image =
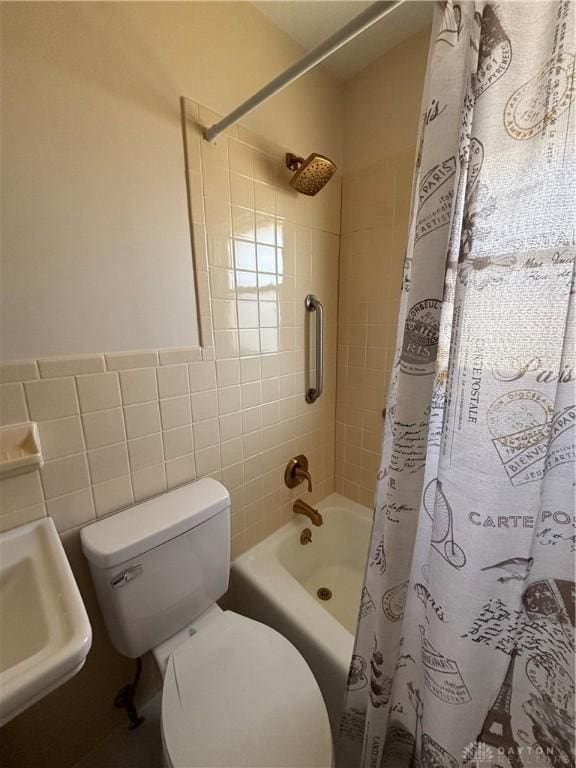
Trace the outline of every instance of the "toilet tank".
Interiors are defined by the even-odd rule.
[[[211,606],[228,588],[230,561],[230,499],[227,489],[215,480],[205,478],[124,510],[83,528],[81,532],[82,549],[88,561],[99,602],[111,640],[120,653],[135,658],[150,650],[183,628]]]

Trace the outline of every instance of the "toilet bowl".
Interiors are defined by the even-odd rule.
[[[229,611],[221,612],[218,617],[176,648],[170,655],[165,672],[162,703],[162,737],[168,764],[173,767],[244,766],[251,768],[258,766],[331,766],[331,735],[325,706],[317,684],[309,668],[293,645],[273,629]]]
[[[162,738],[166,764],[174,768],[245,767],[328,768],[332,762],[331,732],[324,702],[316,680],[302,656],[288,640],[268,626],[230,611],[222,611],[215,602],[228,588],[230,498],[225,488],[213,479],[203,479],[104,519],[82,529],[81,538],[111,640],[119,652],[135,658],[151,650],[163,677],[162,710]]]

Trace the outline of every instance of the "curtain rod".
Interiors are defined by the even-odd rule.
[[[389,12],[401,4],[405,0],[388,0],[373,3],[370,7],[363,11],[271,81],[222,119],[205,130],[204,137],[207,141],[212,141],[225,130],[306,73],[382,18]]]

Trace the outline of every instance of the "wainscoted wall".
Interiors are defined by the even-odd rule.
[[[2,424],[37,421],[46,462],[40,471],[1,481],[0,527],[4,530],[49,514],[62,533],[199,477],[212,476],[224,481],[232,496],[232,546],[234,556],[255,543],[290,518],[292,498],[303,493],[303,487],[290,491],[283,484],[283,470],[290,456],[303,452],[309,455],[315,487],[312,499],[322,498],[333,490],[333,465],[340,194],[338,177],[317,198],[306,198],[290,190],[281,147],[274,149],[240,127],[211,145],[201,140],[201,124],[206,125],[218,117],[190,101],[186,103],[190,198],[203,348],[172,349],[2,363]],[[326,305],[326,390],[318,402],[310,406],[303,398],[307,384],[305,296],[312,291]]]
[[[282,484],[283,465],[294,453],[309,455],[314,486],[311,502],[336,490],[371,505],[380,438],[381,414],[390,364],[417,122],[428,35],[419,34],[382,58],[346,86],[344,198],[340,263],[340,176],[336,176],[315,199],[291,192],[283,152],[325,152],[341,166],[341,88],[319,68],[249,117],[246,127],[236,127],[210,146],[200,140],[198,124],[209,124],[218,116],[190,101],[185,102],[189,199],[195,254],[202,347],[21,360],[1,365],[0,422],[38,421],[46,462],[41,471],[0,483],[1,530],[50,514],[58,527],[85,600],[94,630],[94,646],[81,673],[0,731],[0,764],[18,768],[68,768],[125,717],[112,708],[113,695],[132,676],[132,664],[114,651],[108,641],[79,544],[81,525],[202,475],[222,479],[232,493],[233,555],[250,547],[289,518],[293,496]],[[18,39],[16,72],[55,77],[74,75],[82,89],[96,88],[112,95],[115,110],[131,103],[179,128],[178,97],[187,93],[217,109],[227,109],[297,58],[301,52],[249,3],[9,4],[2,9],[11,23],[3,28]],[[325,394],[313,407],[304,402],[307,362],[304,303],[306,293],[315,292],[326,306],[327,326]],[[143,681],[143,698],[159,684],[149,663]],[[31,137],[51,151],[51,124]],[[64,34],[79,45],[61,46],[58,38]],[[50,106],[42,102],[35,126]]]
[[[309,457],[314,486],[311,502],[333,492],[340,192],[338,176],[318,198],[310,199],[288,190],[289,172],[283,166],[284,150],[267,145],[243,128],[234,129],[212,146],[201,141],[201,123],[207,125],[218,116],[187,101],[189,177],[203,348],[145,351],[74,358],[19,361],[2,365],[2,423],[37,420],[46,461],[41,470],[0,482],[2,530],[50,514],[69,547],[76,550],[80,526],[196,478],[211,476],[226,483],[232,498],[232,557],[256,543],[292,517],[293,498],[306,494],[303,486],[291,491],[283,485],[284,467],[291,456],[303,452]],[[305,295],[313,291],[326,308],[325,392],[320,400],[311,406],[303,399],[307,384]]]
[[[338,370],[335,484],[337,491],[368,506],[372,507],[376,474],[380,457],[383,420],[382,416],[395,348],[396,326],[404,252],[407,239],[413,166],[415,161],[418,124],[430,31],[424,30],[392,49],[346,84],[345,95],[345,171],[343,184],[338,325]]]
[[[0,730],[0,764],[18,768],[67,768],[125,718],[112,704],[115,693],[133,675],[133,664],[110,647],[79,544],[80,526],[167,489],[205,475],[221,479],[232,492],[233,555],[256,543],[290,517],[292,493],[281,484],[285,462],[297,452],[309,455],[314,487],[311,501],[333,490],[340,195],[339,176],[315,198],[299,197],[288,185],[291,174],[283,165],[284,152],[324,151],[341,166],[341,89],[329,76],[319,70],[255,114],[248,125],[260,127],[265,140],[243,128],[235,128],[211,146],[200,141],[197,122],[210,123],[216,116],[187,101],[188,170],[203,347],[134,351],[8,362],[1,366],[1,422],[38,421],[46,462],[41,471],[0,482],[0,525],[4,530],[49,513],[56,521],[89,612],[94,634],[93,648],[81,673]],[[205,95],[213,108],[230,108],[302,52],[248,3],[200,3],[18,4],[2,10],[10,19],[4,30],[16,45],[18,66],[6,71],[28,71],[31,59],[41,58],[44,66],[34,71],[55,78],[73,75],[89,90],[92,86],[114,95],[117,110],[143,100],[147,113],[161,107],[161,120],[173,121],[182,156],[180,195],[186,191],[179,99],[182,94]],[[313,407],[304,402],[306,358],[304,296],[312,290],[327,305],[326,392]],[[144,663],[143,699],[159,684],[151,664]],[[82,46],[58,46],[62,29]],[[50,130],[33,135],[51,153]],[[135,154],[139,163],[162,148],[154,145]],[[123,56],[128,50],[139,57],[128,66]],[[82,226],[78,226],[78,247],[82,246]],[[52,187],[55,200],[59,182],[55,177]],[[157,226],[171,226],[159,215]]]

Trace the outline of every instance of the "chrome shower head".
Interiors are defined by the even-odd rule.
[[[313,152],[306,160],[291,153],[286,153],[286,165],[291,170],[296,171],[290,182],[291,186],[298,192],[311,196],[316,195],[325,185],[336,171],[337,167],[330,159],[322,155]]]

